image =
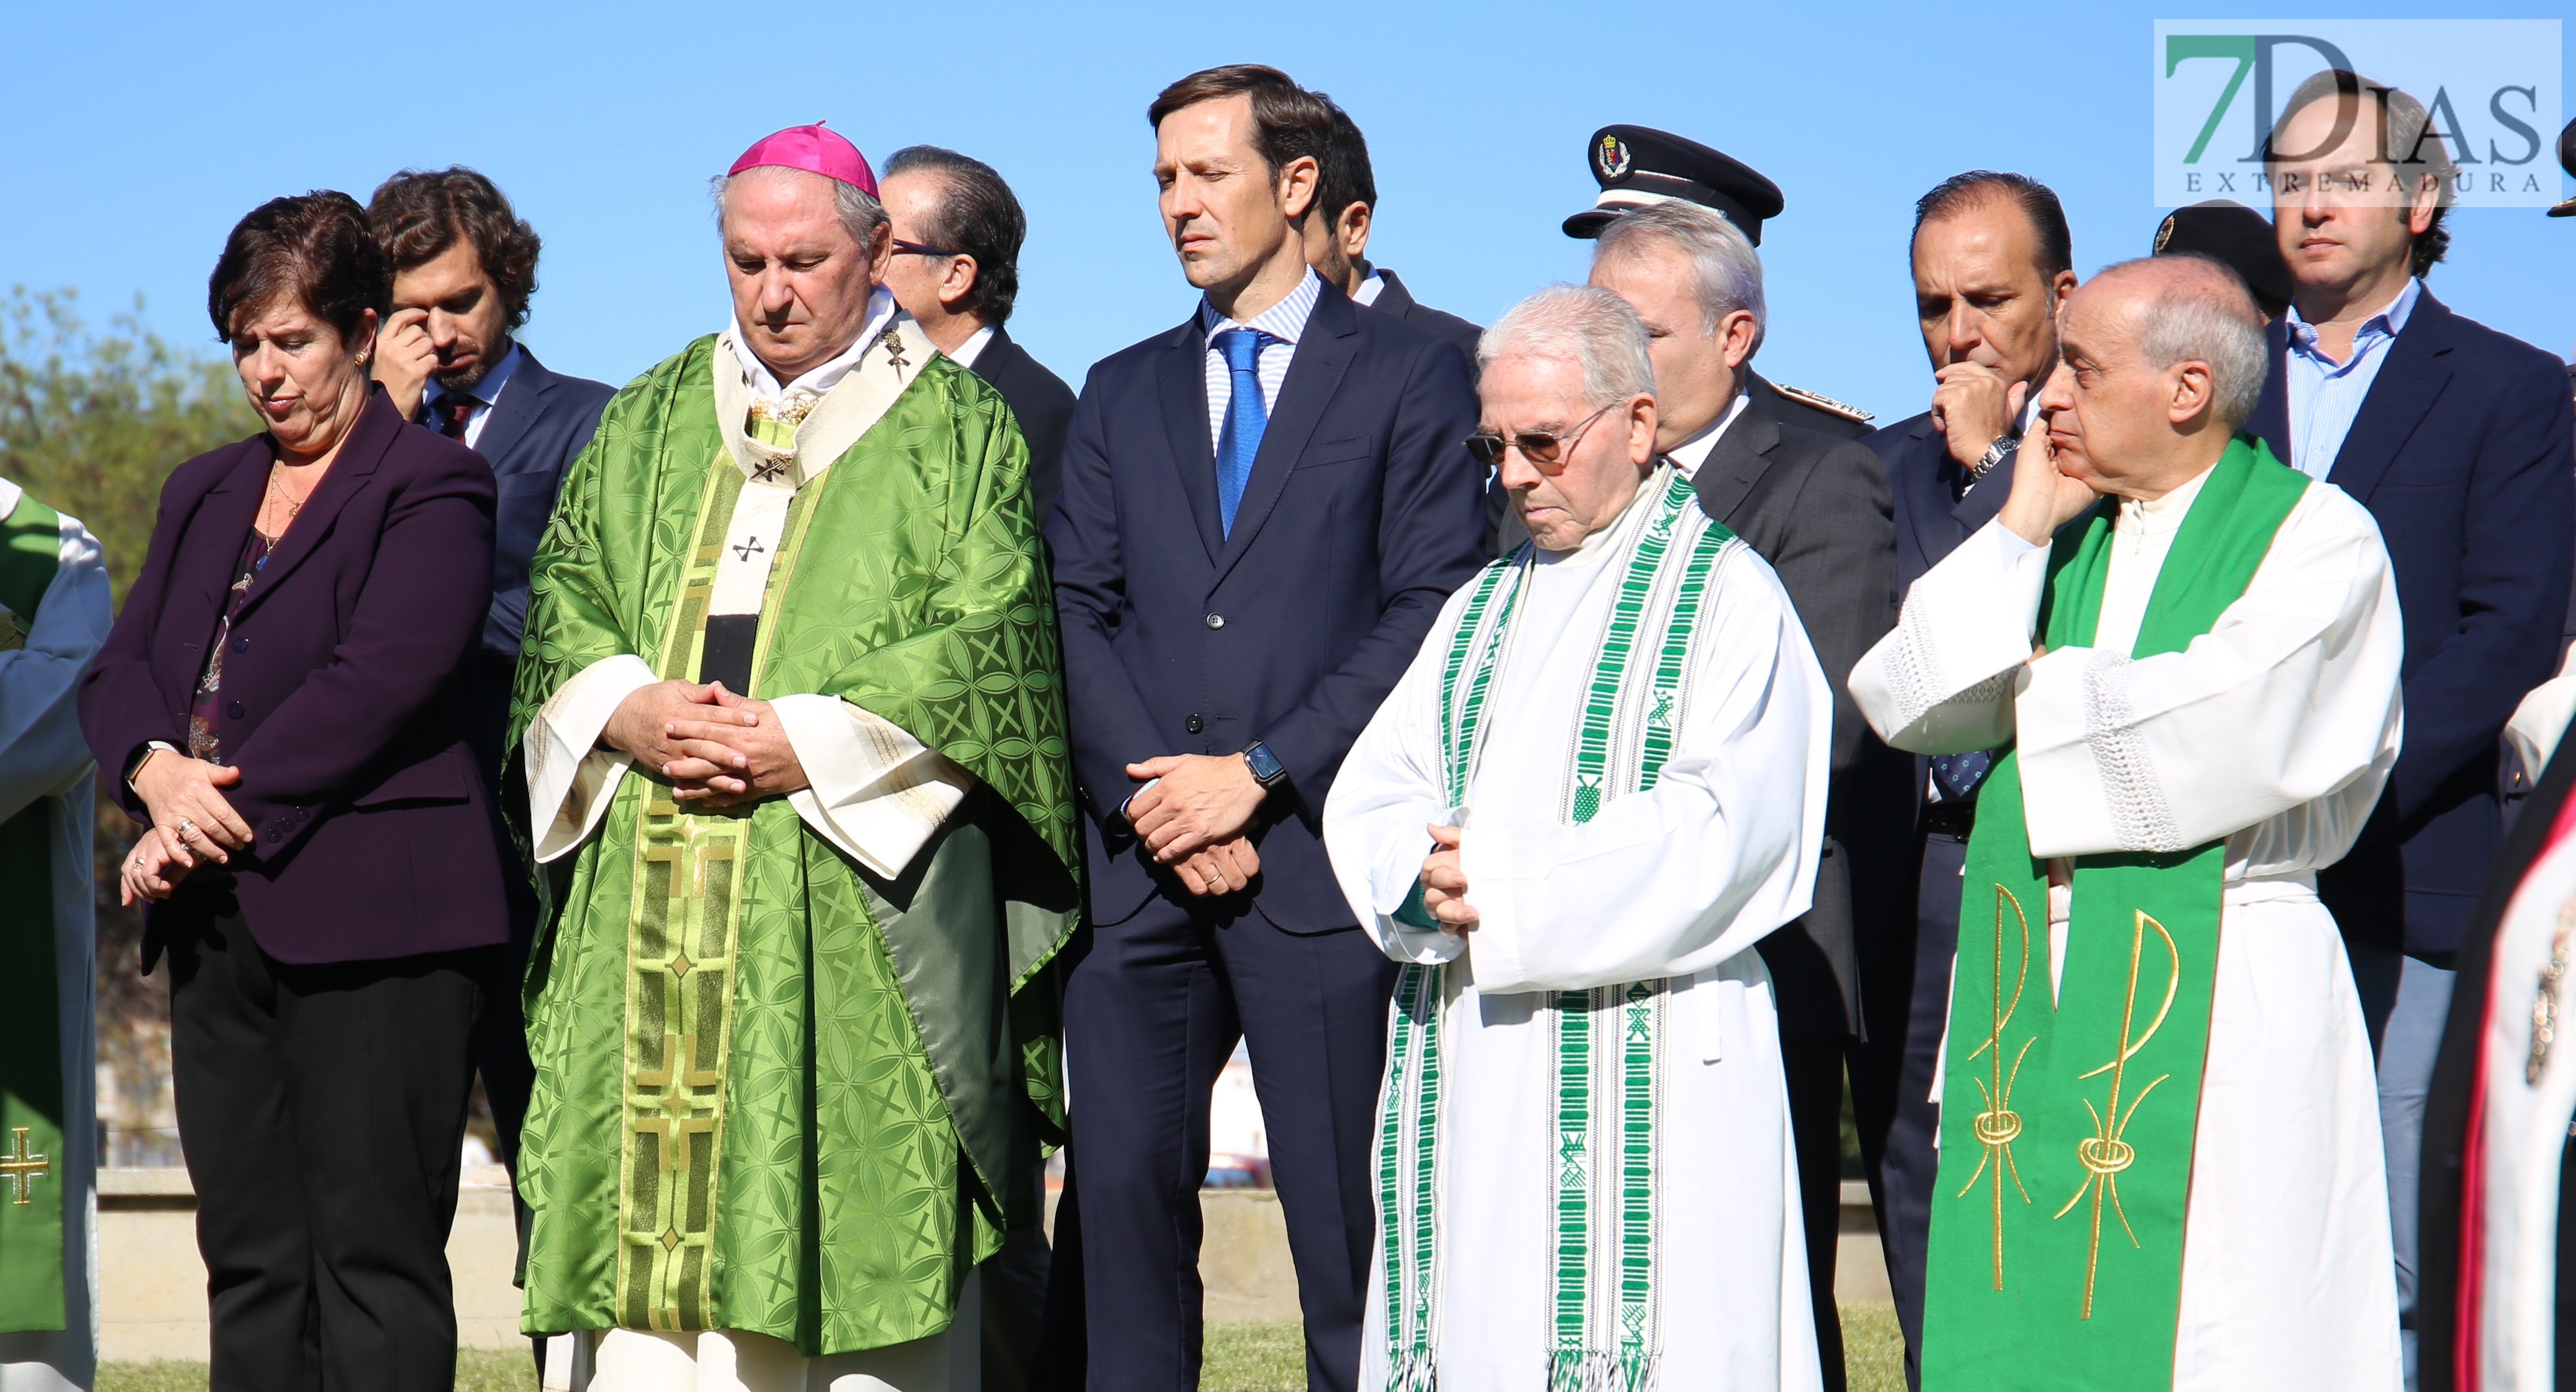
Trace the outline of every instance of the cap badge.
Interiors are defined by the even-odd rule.
[[[1632,159],[1628,149],[1616,134],[1605,134],[1600,138],[1597,157],[1602,176],[1614,180],[1624,177],[1632,167]]]
[[[2170,214],[2160,225],[2154,238],[2153,253],[2160,255],[2165,252],[2175,231],[2177,218]]]

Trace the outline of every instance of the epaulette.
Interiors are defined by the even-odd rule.
[[[1782,395],[1806,405],[1840,416],[1858,423],[1866,423],[1875,419],[1873,413],[1805,389],[1774,381],[1773,386]]]

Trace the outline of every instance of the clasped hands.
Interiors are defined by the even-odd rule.
[[[1211,897],[1243,890],[1260,870],[1259,856],[1246,831],[1268,793],[1242,756],[1170,755],[1126,766],[1126,774],[1144,787],[1130,797],[1125,810],[1131,827],[1158,864],[1166,867],[1194,896]]]
[[[674,785],[673,798],[722,809],[803,790],[811,785],[771,703],[730,692],[719,682],[702,685],[679,681],[664,681],[637,689],[622,701],[602,732],[599,742],[629,755],[639,764],[657,771]]]
[[[250,847],[254,833],[220,790],[239,783],[240,770],[156,747],[135,768],[130,782],[149,813],[150,825],[120,868],[120,901],[123,906],[166,899],[201,861],[227,863],[230,852]]]

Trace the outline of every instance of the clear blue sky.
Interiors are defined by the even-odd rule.
[[[1031,216],[1015,335],[1077,387],[1090,361],[1182,319],[1193,301],[1156,226],[1145,103],[1170,78],[1223,61],[1268,61],[1343,101],[1371,138],[1382,202],[1374,259],[1399,270],[1423,301],[1483,322],[1539,284],[1583,275],[1584,251],[1557,224],[1596,192],[1582,159],[1588,133],[1615,120],[1655,125],[1705,140],[1771,175],[1789,202],[1763,244],[1773,323],[1759,363],[1771,376],[1857,403],[1889,421],[1919,409],[1930,388],[1903,267],[1911,201],[1938,178],[1975,165],[2024,171],[2054,185],[2069,207],[2080,271],[2145,251],[2160,216],[2148,170],[2151,23],[2196,12],[2128,3],[1947,5],[1713,4],[1460,3],[1258,8],[988,4],[322,6],[19,6],[5,23],[13,75],[0,92],[1,284],[76,285],[99,319],[143,293],[155,329],[204,344],[204,280],[229,225],[264,198],[321,186],[365,194],[397,167],[469,164],[495,177],[547,242],[527,341],[556,368],[621,383],[726,317],[705,186],[750,139],[823,116],[874,157],[925,140],[984,157],[1010,178]],[[2526,210],[2463,212],[2432,289],[2461,311],[2565,356],[2576,339],[2576,222]],[[2345,2],[2248,7],[2253,14],[2407,18],[2409,9]],[[2516,2],[2484,6],[2489,17],[2555,17],[2564,6]]]

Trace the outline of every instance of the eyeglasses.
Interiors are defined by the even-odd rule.
[[[1576,447],[1591,425],[1621,402],[1599,409],[1569,432],[1521,431],[1507,436],[1491,432],[1479,432],[1466,437],[1463,445],[1478,462],[1489,467],[1499,467],[1508,448],[1517,448],[1533,466],[1552,472],[1563,466],[1565,453]]]
[[[951,258],[964,255],[964,253],[925,245],[897,238],[892,241],[893,250],[898,254],[907,254],[945,258]]]

